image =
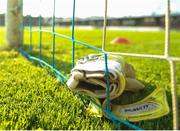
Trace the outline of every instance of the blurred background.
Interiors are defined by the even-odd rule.
[[[108,20],[107,22],[108,28],[116,30],[120,29],[123,30],[150,30],[154,31],[163,29],[164,27],[165,4],[165,0],[153,0],[149,1],[141,0],[108,0]],[[104,0],[76,0],[76,22],[77,28],[85,28],[90,29],[96,27],[102,27],[103,23]],[[33,18],[33,26],[38,26],[38,16],[42,15],[43,19],[43,26],[49,26],[52,24],[53,2],[50,0],[23,0],[23,12],[25,20],[25,25],[28,25],[29,19],[30,14]],[[73,0],[56,0],[56,25],[65,26],[71,26],[72,10],[73,4]],[[171,27],[174,29],[180,29],[180,7],[180,0],[171,0]],[[6,0],[0,0],[0,26],[5,26]]]

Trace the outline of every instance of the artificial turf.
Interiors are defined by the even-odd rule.
[[[3,50],[0,54],[0,73],[1,71],[0,80],[0,107],[0,129],[113,129],[113,126],[111,122],[105,119],[96,118],[83,113],[82,103],[76,96],[76,95],[68,90],[53,77],[37,65],[33,64],[23,57],[16,51],[4,51],[5,46],[5,42],[2,38],[1,50]],[[107,50],[109,51],[126,52],[151,54],[164,54],[164,31],[154,32],[107,31]],[[118,100],[119,103],[124,104],[143,98],[155,88],[163,87],[166,91],[169,104],[171,108],[170,79],[170,74],[169,63],[166,61],[155,59],[142,58],[124,57],[127,61],[133,65],[136,70],[137,78],[145,84],[146,86],[145,90],[139,93],[135,94],[129,99]],[[58,69],[68,77],[71,67],[71,41],[62,38],[56,37],[55,64],[56,68]],[[86,42],[90,44],[101,48],[102,31],[98,29],[93,30],[75,30],[75,39]],[[172,129],[172,109],[168,115],[158,119],[139,122],[135,124],[145,129]],[[42,33],[42,58],[46,61],[51,64],[52,60],[52,35],[50,34]],[[170,54],[173,56],[180,56],[180,32],[174,31],[171,34],[171,41]],[[96,51],[85,47],[81,45],[76,44],[75,56],[77,61],[77,59],[90,53],[99,53]],[[116,45],[110,44],[110,41],[117,36],[128,38],[132,43],[128,45]],[[39,33],[33,33],[33,50],[32,55],[39,57]],[[180,102],[180,63],[177,63],[176,70],[177,89],[178,99]],[[25,48],[28,53],[29,49],[29,32],[25,30],[25,35],[24,39],[25,43]],[[56,32],[71,36],[71,31],[68,29],[59,29],[57,26]],[[3,38],[5,32],[3,28],[1,28],[0,35]],[[124,126],[122,126],[123,129],[128,129]],[[179,108],[180,110],[180,103]],[[49,29],[49,28],[43,27]]]

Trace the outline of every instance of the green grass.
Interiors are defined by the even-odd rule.
[[[0,53],[0,67],[1,71],[0,82],[0,98],[2,102],[0,104],[0,129],[36,129],[40,128],[45,129],[113,129],[112,124],[107,120],[98,119],[87,115],[88,114],[83,114],[82,104],[78,98],[71,92],[65,88],[54,78],[46,73],[46,71],[34,64],[32,64],[15,51],[5,52]],[[107,50],[109,51],[126,52],[151,54],[164,54],[164,32],[138,32],[116,31],[107,31]],[[122,104],[128,103],[131,101],[136,101],[149,93],[155,88],[162,87],[166,89],[169,104],[171,108],[170,79],[170,71],[168,62],[162,60],[142,58],[123,57],[136,68],[138,79],[146,85],[146,89],[138,94],[131,96],[132,99],[121,99],[125,97],[123,95],[118,102]],[[68,76],[71,66],[71,41],[62,38],[56,37],[56,44],[55,67]],[[78,40],[86,42],[97,47],[101,47],[102,31],[98,29],[94,30],[76,30],[75,37]],[[158,119],[139,122],[135,124],[145,129],[172,129],[172,109],[168,115]],[[42,35],[42,44],[42,58],[51,64],[52,52],[52,35],[44,33]],[[170,54],[173,56],[180,56],[180,32],[174,31],[171,34],[171,43]],[[90,53],[97,53],[97,51],[92,50],[77,44],[76,45],[76,60],[81,57]],[[133,43],[130,45],[113,45],[109,43],[113,38],[118,36],[127,38]],[[38,56],[39,33],[33,33],[33,55]],[[177,63],[176,69],[177,73],[176,77],[178,93],[178,100],[180,101],[180,63]],[[56,28],[57,32],[70,36],[71,35],[71,31],[67,29],[62,29]],[[29,32],[26,30],[25,35],[26,50],[28,51],[29,47]],[[5,32],[3,27],[0,31],[1,38],[3,38]],[[4,48],[5,42],[3,39],[1,48]],[[124,125],[122,128],[127,129]],[[180,103],[179,104],[179,110],[180,108]]]
[[[34,66],[15,51],[11,51],[9,52],[1,52],[0,57],[0,67],[1,71],[0,80],[0,129],[9,129],[7,130],[16,129],[87,129],[111,129],[109,122],[102,123],[102,120],[83,114],[83,109],[82,102],[71,92],[66,88],[63,87],[56,79],[49,75],[46,71],[39,67]]]

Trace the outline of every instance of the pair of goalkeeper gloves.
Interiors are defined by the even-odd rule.
[[[136,79],[135,71],[132,65],[128,64],[122,57],[114,55],[108,55],[107,58],[107,67],[106,69],[104,54],[92,54],[78,60],[76,65],[71,71],[71,75],[68,81],[67,80],[67,85],[71,90],[90,97],[99,104],[106,108],[107,102],[107,88],[109,85],[109,89],[110,101],[111,101],[121,96],[124,91],[130,91],[135,93],[140,91],[144,89],[145,87],[141,82]],[[163,116],[169,112],[169,108],[166,100],[166,96],[165,92],[161,87],[142,100],[138,102],[132,104],[126,105],[119,105],[111,103],[111,111],[115,116],[126,120],[133,121],[137,121],[157,118]],[[90,103],[88,109],[87,107],[87,112],[96,116],[103,116],[109,117],[104,113],[94,104]]]

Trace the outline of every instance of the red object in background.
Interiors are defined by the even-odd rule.
[[[118,37],[114,39],[110,42],[113,44],[131,44],[131,42],[126,38],[120,37]]]

